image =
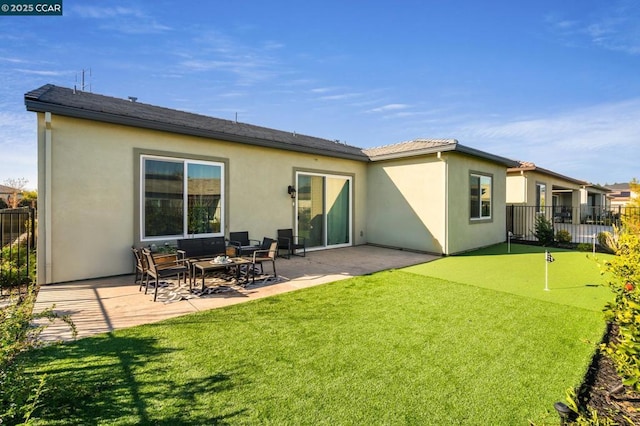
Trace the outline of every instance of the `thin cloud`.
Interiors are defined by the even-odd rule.
[[[631,55],[640,55],[640,2],[623,0],[616,2],[612,2],[610,7],[598,15],[587,20],[564,19],[554,15],[547,16],[546,21],[552,33],[556,34],[562,42],[570,46],[581,45],[592,45],[603,49],[622,52]]]
[[[28,74],[40,76],[55,77],[66,76],[70,75],[70,71],[63,71],[43,70],[21,69],[14,70],[20,73]]]
[[[634,153],[638,150],[640,130],[640,99],[631,99],[623,102],[602,104],[561,113],[551,116],[542,116],[525,119],[507,119],[503,117],[501,121],[472,122],[453,132],[460,141],[499,155],[520,160],[531,161],[540,166],[574,177],[587,180],[607,169],[607,175],[616,176],[618,180],[629,179],[633,176],[619,176],[624,173],[637,172],[637,159],[632,159]]]
[[[72,13],[86,19],[94,19],[103,21],[99,28],[115,31],[126,34],[151,34],[165,32],[173,29],[169,26],[165,25],[158,22],[148,14],[141,10],[133,8],[117,6],[111,7],[104,7],[89,5],[80,5],[72,8]]]
[[[377,113],[402,110],[409,108],[409,105],[405,104],[401,104],[396,103],[392,104],[389,104],[379,107],[371,109],[366,112],[370,113]]]
[[[345,100],[355,98],[361,96],[361,94],[357,93],[342,93],[344,94],[329,95],[325,96],[321,96],[319,99],[323,101],[332,101]]]
[[[131,8],[117,6],[113,7],[103,7],[91,5],[78,5],[72,8],[73,12],[84,18],[103,19],[110,19],[124,16],[129,17],[146,18],[145,14],[138,10]]]

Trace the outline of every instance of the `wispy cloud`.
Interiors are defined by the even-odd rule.
[[[362,94],[353,92],[351,93],[344,93],[331,95],[327,95],[319,97],[320,100],[325,101],[334,101],[347,100],[359,97]]]
[[[68,76],[72,72],[68,71],[41,70],[27,69],[20,68],[15,70],[16,72],[40,76],[53,77]]]
[[[150,14],[142,10],[134,8],[118,6],[104,7],[92,5],[79,5],[72,8],[72,13],[86,19],[92,19],[101,20],[100,28],[111,30],[126,34],[149,34],[165,32],[171,30],[171,27],[160,23]]]
[[[567,18],[554,15],[548,15],[546,20],[552,33],[556,34],[563,43],[570,45],[581,45],[588,44],[604,49],[623,52],[632,55],[640,55],[640,2],[633,0],[617,0],[609,3],[606,9],[596,15],[582,19]]]
[[[374,108],[367,111],[365,112],[372,113],[386,113],[386,112],[402,110],[409,108],[409,105],[405,104],[395,103],[391,104],[389,104]]]
[[[541,166],[580,178],[589,180],[590,176],[601,174],[604,169],[612,176],[619,170],[625,173],[633,172],[638,173],[637,158],[630,154],[638,151],[638,135],[640,135],[640,99],[632,99],[622,102],[602,104],[570,111],[561,112],[555,115],[534,117],[525,119],[510,119],[478,121],[462,126],[456,135],[462,142],[470,141],[473,146],[501,155],[521,160],[532,161]],[[625,176],[629,179],[633,176]]]

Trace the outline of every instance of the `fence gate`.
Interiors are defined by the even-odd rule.
[[[17,209],[0,209],[0,294],[8,292],[11,288],[29,283],[35,276],[35,238],[35,208],[19,208]]]

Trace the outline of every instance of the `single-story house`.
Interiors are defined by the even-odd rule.
[[[178,239],[205,236],[227,236],[234,231],[248,231],[252,239],[275,235],[278,228],[294,228],[295,234],[307,237],[307,250],[371,244],[443,254],[458,253],[505,240],[506,171],[515,164],[508,159],[463,146],[455,140],[418,140],[372,149],[363,149],[334,141],[154,106],[137,102],[47,84],[24,95],[27,111],[37,112],[39,220],[38,255],[38,282],[44,284],[131,273],[132,265],[131,246],[172,243]]]
[[[611,191],[605,187],[563,175],[547,169],[537,166],[533,163],[520,161],[516,167],[512,167],[507,170],[507,204],[537,208],[541,212],[545,212],[556,221],[578,224],[584,222],[586,218],[608,208],[607,194]]]

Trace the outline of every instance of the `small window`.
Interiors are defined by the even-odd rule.
[[[219,163],[160,157],[141,156],[141,240],[176,238],[183,238],[189,236],[222,235],[223,225],[223,202],[224,198],[223,189],[224,164]]]
[[[492,177],[478,174],[470,174],[470,219],[490,219],[492,208],[491,204],[492,200]]]
[[[536,186],[536,204],[538,211],[539,212],[543,213],[545,209],[546,203],[546,185],[541,183],[537,183]]]

